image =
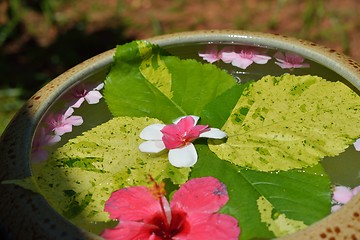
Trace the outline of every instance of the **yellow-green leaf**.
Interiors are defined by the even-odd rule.
[[[335,156],[344,151],[360,134],[360,97],[342,82],[331,82],[316,76],[296,76],[287,74],[279,77],[267,76],[252,84],[242,95],[222,129],[229,135],[226,143],[215,145],[211,144],[210,148],[222,159],[227,160],[239,166],[263,171],[286,170],[316,165],[324,156]]]

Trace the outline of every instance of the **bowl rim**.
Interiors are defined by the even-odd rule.
[[[95,56],[75,66],[52,80],[31,97],[19,111],[5,130],[0,140],[0,149],[1,157],[0,168],[9,173],[0,173],[0,182],[3,180],[24,178],[31,175],[30,155],[32,139],[38,123],[53,101],[66,90],[82,79],[87,78],[104,68],[111,66],[115,49],[111,49]],[[261,46],[269,45],[273,48],[278,48],[296,53],[314,61],[319,62],[326,67],[330,68],[348,81],[360,91],[360,68],[358,63],[347,56],[336,51],[304,40],[269,33],[235,30],[200,30],[167,34],[146,39],[145,40],[163,47],[166,46],[204,42],[208,43],[237,43]],[[356,218],[358,222],[354,227],[348,227],[348,222],[354,221],[354,209],[360,209],[360,193],[338,211],[311,225],[305,229],[285,237],[287,239],[295,239],[306,236],[318,236],[329,235],[328,229],[341,229],[341,233],[347,236],[358,233],[357,231],[360,227],[360,217]],[[69,227],[71,233],[91,239],[99,239],[93,234],[79,229],[55,211],[43,197],[25,190],[29,199],[43,208],[51,214],[52,222],[62,222],[58,226]],[[24,190],[17,188],[15,192],[20,192],[24,195]],[[44,232],[55,231],[50,228],[45,228]],[[4,187],[0,184],[0,193]],[[340,218],[344,224],[339,223]],[[5,192],[10,193],[7,188]]]

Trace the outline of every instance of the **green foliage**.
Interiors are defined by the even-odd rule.
[[[340,82],[330,82],[316,76],[302,76],[284,75],[279,77],[267,76],[254,83],[245,91],[222,129],[229,134],[227,142],[223,144],[210,145],[210,149],[215,152],[221,158],[229,161],[240,166],[265,171],[286,170],[316,165],[324,156],[336,156],[345,150],[360,134],[359,124],[360,114],[360,97],[344,84]]]

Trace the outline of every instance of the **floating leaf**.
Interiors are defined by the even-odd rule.
[[[228,133],[229,138],[225,144],[211,145],[210,148],[221,158],[240,166],[265,171],[284,170],[307,167],[317,164],[324,156],[335,156],[344,151],[360,134],[360,97],[342,82],[330,82],[316,76],[295,76],[287,74],[279,77],[267,76],[252,84],[239,100],[222,130]]]
[[[202,117],[201,112],[215,99],[231,89],[235,89],[235,100],[239,97],[242,91],[243,87],[237,84],[231,75],[211,64],[203,64],[193,60],[182,60],[174,56],[164,55],[162,50],[159,47],[143,41],[137,41],[117,47],[113,65],[110,72],[107,77],[105,84],[104,96],[111,112],[116,116],[120,116],[151,117],[159,119],[166,123],[170,123],[175,119],[181,116],[190,115],[196,115]],[[229,114],[234,105],[230,105],[228,114]],[[234,99],[234,94],[230,97]]]
[[[81,226],[87,222],[108,221],[108,214],[103,211],[105,202],[113,191],[126,186],[141,185],[147,185],[149,181],[149,174],[158,181],[169,178],[175,184],[184,183],[188,178],[190,168],[174,168],[168,162],[167,155],[153,156],[138,151],[138,146],[142,141],[139,137],[139,133],[144,127],[154,123],[162,123],[158,120],[147,118],[117,117],[108,122],[96,127],[80,136],[71,140],[52,154],[51,158],[44,163],[34,165],[34,175],[41,192],[52,205],[62,214]]]
[[[193,168],[191,172],[191,178],[206,176],[212,176],[217,178],[226,185],[229,195],[229,201],[222,210],[223,213],[230,214],[238,219],[241,230],[241,240],[264,238],[273,238],[277,232],[273,232],[273,228],[269,228],[268,223],[263,220],[264,209],[260,211],[257,202],[260,197],[271,203],[271,208],[266,208],[266,211],[276,212],[278,214],[284,214],[290,222],[303,222],[306,226],[320,220],[329,214],[330,210],[330,181],[322,166],[318,164],[313,167],[300,170],[296,170],[269,172],[258,171],[240,168],[226,161],[220,159],[205,145],[197,145],[197,150],[199,154],[199,159],[197,164]],[[285,229],[288,225],[289,221],[278,221],[276,226],[280,229]]]
[[[274,233],[276,237],[279,237],[291,234],[303,229],[307,226],[302,221],[298,221],[290,219],[288,219],[284,213],[280,213],[276,211],[274,213],[274,209],[271,204],[265,197],[261,196],[257,201],[258,206],[261,217],[261,221],[266,223],[269,229],[270,230]]]

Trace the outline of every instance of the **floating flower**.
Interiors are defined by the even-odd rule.
[[[72,96],[76,99],[77,99],[75,103],[70,106],[74,108],[79,108],[84,101],[87,101],[89,105],[90,104],[94,104],[98,103],[103,96],[102,95],[99,91],[104,87],[104,83],[101,83],[92,90],[89,91],[82,86],[83,87],[78,87],[72,92]]]
[[[360,138],[356,140],[353,145],[354,145],[356,151],[360,151]]]
[[[43,127],[41,127],[36,133],[33,141],[32,148],[31,160],[34,162],[39,162],[45,160],[48,156],[48,152],[45,148],[58,142],[61,140],[61,136],[55,135],[51,132],[51,133]]]
[[[169,152],[168,156],[171,164],[176,167],[192,167],[197,161],[197,152],[192,142],[198,138],[204,137],[207,138],[221,139],[227,137],[226,133],[216,128],[210,128],[206,125],[196,125],[199,119],[197,116],[185,116],[174,121],[174,124],[167,125],[161,124],[154,124],[144,128],[139,137],[147,141],[140,144],[139,150],[146,153],[158,153],[168,148]]]
[[[268,56],[261,54],[258,49],[254,48],[226,47],[225,48],[221,50],[221,59],[226,63],[230,63],[234,66],[238,67],[242,69],[245,69],[254,62],[258,64],[265,64],[272,58]]]
[[[130,240],[137,239],[169,240],[202,239],[232,240],[238,239],[240,230],[236,219],[228,215],[216,213],[220,208],[226,204],[229,198],[225,185],[213,177],[204,177],[190,180],[185,183],[174,194],[170,204],[164,196],[163,185],[155,184],[154,190],[143,186],[138,186],[120,189],[112,194],[105,204],[105,211],[110,213],[110,218],[120,221],[115,228],[105,230],[101,235],[104,239]]]
[[[46,121],[47,123],[50,127],[52,131],[54,131],[56,135],[61,136],[64,134],[72,131],[72,126],[78,126],[82,124],[83,120],[81,116],[72,116],[74,109],[70,107],[71,108],[68,108],[64,114],[57,114],[49,116]]]
[[[354,188],[351,189],[351,188],[343,186],[336,186],[334,189],[332,201],[333,204],[332,208],[332,212],[336,211],[337,210],[343,205],[350,201],[354,196],[360,192],[360,186],[358,186]]]
[[[307,68],[311,66],[307,63],[304,63],[304,58],[296,54],[289,52],[285,52],[285,54],[281,52],[277,52],[274,56],[276,58],[277,62],[274,63],[278,65],[282,68],[284,69],[303,68]]]
[[[210,63],[213,63],[220,60],[222,55],[221,56],[221,52],[218,52],[218,50],[216,46],[210,45],[203,52],[199,52],[199,56],[203,58],[205,60]]]

